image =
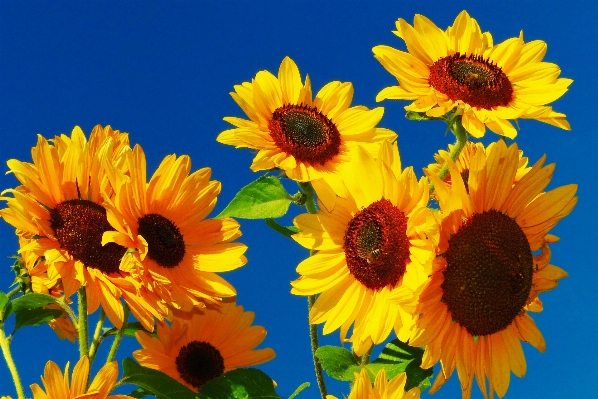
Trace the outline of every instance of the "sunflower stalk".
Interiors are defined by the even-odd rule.
[[[88,341],[88,326],[87,303],[85,287],[81,286],[78,291],[78,322],[77,326],[79,341],[79,346],[80,358],[87,356],[89,352]]]
[[[123,318],[123,322],[122,327],[118,331],[111,347],[107,358],[106,363],[107,364],[111,362],[115,359],[116,353],[123,337],[127,325],[129,314],[129,308],[126,303],[123,306],[124,313]]]
[[[101,343],[100,336],[102,330],[103,324],[105,317],[105,313],[102,307],[100,311],[98,322],[97,322],[89,352],[89,358],[90,364],[93,364],[94,359],[100,344]]]
[[[373,351],[374,345],[372,345],[369,349],[361,358],[361,366],[364,367],[368,364],[369,364],[370,359]]]
[[[296,234],[296,232],[286,227],[281,225],[273,219],[271,218],[266,218],[265,221],[267,226],[269,227],[278,233],[284,236],[289,238],[294,234]]]
[[[0,322],[0,346],[8,368],[12,376],[16,391],[19,399],[25,399],[25,396],[22,384],[15,364],[10,350],[10,344],[9,339],[6,335],[4,331],[4,326],[3,322]]]
[[[317,325],[309,323],[310,331],[310,337],[312,353],[314,364],[317,383],[322,397],[322,399],[326,399],[327,394],[322,367],[316,355],[316,352],[319,346],[318,340],[318,336]],[[308,295],[308,318],[314,303],[316,299],[315,295]]]
[[[456,141],[454,146],[449,156],[452,161],[456,161],[466,144],[468,140],[467,136],[467,132],[464,128],[461,121],[461,117],[457,117],[455,118],[451,118],[452,122],[449,127],[456,137]],[[448,174],[449,170],[448,162],[445,162],[439,172],[438,176],[441,180],[445,178]],[[430,183],[430,191],[434,190],[433,184]]]
[[[299,186],[305,195],[306,196],[305,200],[305,204],[306,208],[309,213],[314,214],[317,212],[317,209],[315,201],[315,192],[310,182],[298,182]]]

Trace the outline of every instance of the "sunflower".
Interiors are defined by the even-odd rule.
[[[438,252],[431,278],[421,295],[417,313],[421,315],[410,343],[414,346],[426,346],[421,368],[428,368],[440,361],[442,369],[430,390],[434,393],[451,375],[456,367],[465,399],[470,397],[474,375],[486,398],[495,391],[502,398],[507,391],[511,371],[520,378],[527,372],[521,341],[527,342],[542,352],[545,348],[545,340],[528,313],[542,309],[538,294],[556,287],[558,280],[566,276],[563,270],[550,264],[549,243],[558,239],[547,232],[561,219],[571,212],[577,201],[575,185],[563,186],[547,192],[542,192],[549,183],[554,170],[554,164],[543,166],[544,156],[519,180],[514,184],[520,160],[519,151],[515,143],[508,148],[502,140],[488,150],[476,152],[471,162],[469,177],[469,194],[455,163],[449,161],[452,184],[448,185],[435,176],[430,176],[438,195],[438,201],[444,217],[441,225]]]
[[[65,366],[64,376],[56,363],[48,361],[45,367],[42,379],[45,391],[37,384],[30,385],[33,395],[33,399],[68,399],[83,398],[106,399],[134,399],[126,395],[112,395],[108,396],[114,387],[118,376],[118,365],[116,361],[104,365],[99,371],[87,389],[90,367],[88,356],[84,356],[77,363],[74,368],[72,376],[72,380],[69,384],[69,363]]]
[[[374,385],[372,386],[367,370],[363,368],[360,373],[355,373],[355,381],[350,394],[347,399],[420,399],[420,389],[415,387],[406,392],[404,389],[407,379],[406,373],[401,373],[397,375],[390,380],[388,380],[385,369],[381,369],[376,375]],[[327,399],[337,399],[334,395],[327,395]]]
[[[377,46],[373,48],[374,55],[389,72],[397,78],[399,85],[384,88],[377,96],[377,102],[385,99],[416,100],[404,108],[409,111],[424,112],[431,117],[439,117],[453,110],[462,116],[463,127],[474,137],[483,137],[486,127],[498,134],[514,139],[517,132],[509,120],[519,118],[532,118],[568,130],[570,126],[564,114],[555,112],[548,104],[563,96],[572,80],[558,77],[561,71],[557,64],[542,62],[547,48],[546,43],[539,40],[524,43],[522,31],[519,37],[511,38],[495,46],[490,32],[482,32],[476,20],[470,17],[466,11],[462,11],[455,20],[454,24],[443,31],[423,15],[415,15],[413,27],[401,18],[397,20],[395,34],[405,41],[408,53],[386,46]]]
[[[362,356],[372,344],[378,344],[387,338],[393,327],[400,339],[407,340],[412,323],[420,285],[427,280],[435,252],[438,228],[435,217],[428,208],[428,186],[426,177],[418,181],[411,167],[402,170],[396,144],[385,143],[381,146],[377,161],[363,149],[357,151],[355,162],[348,165],[344,179],[348,194],[346,198],[338,197],[332,211],[322,208],[315,214],[303,214],[295,218],[294,223],[301,231],[292,237],[301,245],[317,253],[299,264],[296,271],[302,276],[292,283],[292,293],[298,295],[319,295],[310,312],[310,324],[326,322],[323,329],[324,335],[341,328],[341,340],[345,340],[348,329],[354,323],[352,338],[355,353]]]
[[[33,164],[13,159],[7,162],[10,170],[20,182],[22,186],[4,191],[13,195],[0,198],[7,202],[8,208],[0,210],[0,216],[17,229],[17,233],[29,242],[18,251],[43,261],[52,286],[59,275],[61,288],[67,298],[83,286],[87,297],[88,313],[93,313],[101,305],[110,321],[119,328],[123,325],[124,311],[120,298],[124,298],[137,318],[149,329],[153,329],[153,315],[158,316],[155,310],[137,294],[140,284],[127,273],[119,269],[120,262],[127,249],[117,244],[102,245],[101,239],[104,232],[112,229],[107,219],[104,198],[114,195],[114,188],[110,185],[104,165],[109,164],[123,172],[124,154],[129,150],[128,135],[108,127],[104,128],[98,125],[93,130],[88,141],[79,126],[74,128],[70,137],[65,135],[57,136],[50,142],[40,135],[37,144],[32,150]]]
[[[290,179],[302,182],[324,179],[330,186],[335,184],[334,176],[340,164],[351,159],[357,142],[375,154],[383,140],[395,141],[397,134],[389,130],[375,127],[385,112],[381,107],[370,110],[363,106],[350,107],[353,95],[353,85],[348,82],[333,81],[324,86],[313,99],[309,77],[302,83],[300,73],[294,61],[287,57],[282,61],[277,77],[267,71],[259,71],[253,80],[236,86],[231,95],[251,120],[232,117],[223,118],[237,128],[224,131],[216,139],[220,143],[259,150],[251,166],[252,171],[268,170],[276,168],[283,170]]]
[[[157,339],[145,332],[139,331],[135,335],[143,348],[132,353],[142,366],[161,371],[195,391],[208,381],[236,368],[261,364],[274,358],[275,354],[271,348],[253,350],[265,339],[266,331],[262,326],[252,326],[254,313],[244,311],[242,306],[238,306],[233,303],[225,303],[218,309],[205,308],[201,312],[196,311],[183,318],[173,317],[170,326],[164,322],[158,322]]]
[[[465,185],[466,191],[468,190],[468,179],[471,161],[475,155],[476,151],[486,151],[486,149],[482,143],[475,143],[468,141],[456,160],[455,163],[456,168],[460,174]],[[441,150],[436,154],[434,156],[436,163],[430,164],[423,170],[426,176],[434,175],[438,176],[443,166],[447,163],[451,153],[455,146],[449,143],[448,150],[449,151]],[[528,166],[528,158],[523,156],[523,151],[519,151],[519,163],[514,182],[519,181],[530,169]],[[442,180],[450,186],[451,179],[450,174],[447,174]],[[491,143],[488,147],[488,151],[495,144]]]
[[[218,219],[205,219],[214,207],[221,188],[220,182],[210,180],[211,172],[210,168],[203,168],[189,175],[192,163],[188,156],[167,155],[147,184],[146,179],[146,162],[144,152],[139,145],[126,157],[130,176],[122,175],[120,188],[112,201],[107,201],[108,219],[116,231],[105,233],[104,242],[114,242],[137,250],[124,258],[124,268],[139,277],[148,290],[157,293],[165,302],[188,311],[200,304],[199,300],[215,302],[223,298],[237,295],[235,289],[215,273],[233,270],[247,263],[244,253],[247,248],[243,243],[231,242],[241,235],[238,222],[230,218]]]

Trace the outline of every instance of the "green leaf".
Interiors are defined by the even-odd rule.
[[[138,388],[136,389],[127,395],[130,396],[134,398],[141,398],[151,396],[153,396],[152,392],[149,391],[142,388]]]
[[[123,363],[124,376],[121,381],[122,384],[132,384],[153,395],[158,399],[194,399],[197,394],[169,376],[159,371],[151,369],[141,366],[133,360],[129,358],[124,358]]]
[[[54,303],[58,303],[60,301],[58,299],[49,295],[36,293],[31,293],[18,298],[12,301],[7,304],[4,319],[8,318],[12,313],[20,312],[22,310],[28,310],[41,308],[44,306]]]
[[[354,376],[354,372],[358,372],[361,368],[358,364],[356,359],[350,351],[342,347],[330,346],[322,346],[316,350],[316,355],[322,367],[331,378],[343,381],[352,381]]]
[[[25,326],[34,326],[44,324],[58,317],[63,314],[63,310],[59,309],[47,309],[40,308],[36,309],[25,309],[19,310],[16,314],[16,318],[14,332],[21,328]]]
[[[302,391],[310,386],[310,384],[309,382],[305,382],[302,384],[290,395],[288,399],[293,399]]]
[[[418,385],[421,389],[425,389],[430,386],[430,379],[433,374],[433,369],[421,369],[421,363],[424,350],[420,348],[412,347],[396,339],[386,345],[379,357],[374,361],[366,366],[370,372],[377,372],[379,369],[384,368],[389,379],[403,372],[407,372],[407,382],[405,388],[406,391]],[[369,374],[373,382],[375,375]]]
[[[124,332],[124,336],[135,337],[135,333],[140,330],[142,331],[146,331],[140,322],[131,322],[133,323],[128,323],[125,327]],[[117,335],[116,334],[118,333],[119,329],[115,328],[109,328],[111,329],[106,329],[103,334],[104,337]]]
[[[230,371],[215,379],[209,381],[200,388],[199,395],[199,399],[282,399],[275,393],[273,380],[260,370],[251,368],[241,368]]]
[[[279,179],[273,176],[262,176],[255,181],[242,188],[227,206],[216,218],[232,217],[250,219],[278,218],[286,214],[290,204],[293,200],[284,188]]]

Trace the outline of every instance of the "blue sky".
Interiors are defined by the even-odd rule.
[[[390,32],[399,16],[411,22],[415,13],[424,14],[444,30],[462,9],[466,9],[497,42],[517,35],[523,29],[526,41],[540,39],[549,43],[545,60],[561,65],[562,77],[575,79],[568,93],[554,104],[554,109],[567,115],[573,129],[569,132],[534,121],[522,120],[517,143],[533,163],[546,152],[548,161],[558,164],[550,188],[578,182],[579,205],[552,232],[562,238],[554,245],[552,262],[570,273],[556,289],[541,296],[546,310],[534,317],[548,344],[544,355],[524,343],[528,371],[524,380],[512,376],[507,398],[531,398],[592,397],[593,389],[587,378],[598,366],[596,333],[598,315],[594,301],[598,277],[592,252],[598,237],[593,225],[597,220],[594,204],[598,191],[592,181],[593,153],[598,144],[591,108],[597,88],[596,16],[598,9],[594,2],[525,2],[373,2],[227,2],[157,2],[153,1],[101,2],[2,1],[0,9],[0,162],[13,158],[28,161],[38,133],[47,137],[69,132],[77,124],[88,134],[97,123],[130,133],[131,142],[143,145],[151,173],[166,154],[190,154],[195,169],[209,166],[223,187],[215,214],[227,204],[241,187],[260,176],[249,171],[252,153],[216,143],[216,135],[229,127],[223,116],[245,116],[228,94],[235,84],[250,80],[260,70],[277,71],[282,59],[288,55],[296,61],[303,76],[308,72],[315,90],[332,80],[351,81],[355,87],[354,105],[385,106],[385,115],[380,125],[397,131],[403,165],[413,165],[418,172],[432,160],[432,154],[454,140],[440,122],[415,123],[405,120],[402,101],[374,102],[375,95],[384,87],[397,83],[372,56],[371,48],[380,43],[403,49],[403,42]],[[269,330],[264,344],[275,349],[277,358],[260,367],[278,382],[280,395],[287,396],[301,383],[309,380],[313,385],[302,397],[317,397],[309,347],[306,298],[291,296],[289,282],[297,277],[295,267],[309,252],[268,229],[262,221],[241,221],[244,243],[249,246],[247,266],[222,275],[238,289],[238,303],[256,312],[256,322]],[[21,330],[13,340],[13,350],[25,386],[38,381],[46,361],[53,358],[62,368],[67,360],[77,360],[78,346],[59,341],[46,326]],[[12,227],[0,223],[0,258],[4,256],[4,267],[0,267],[0,289],[6,290],[13,279],[8,258],[18,248]],[[457,374],[434,396],[439,399],[459,397]],[[0,394],[14,394],[9,372],[0,361]],[[349,393],[348,385],[328,380],[331,394]],[[15,178],[1,174],[0,190],[16,186]],[[136,341],[128,340],[121,348],[119,358],[138,348]],[[324,344],[338,344],[337,333],[323,338]],[[499,138],[488,132],[485,142]],[[482,397],[476,387],[472,398]]]

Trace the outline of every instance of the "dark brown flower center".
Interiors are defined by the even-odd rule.
[[[103,232],[114,230],[107,220],[105,207],[88,200],[68,200],[58,204],[55,208],[50,210],[50,224],[57,240],[60,244],[61,248],[65,248],[74,259],[80,261],[87,267],[92,267],[101,271],[106,274],[119,272],[120,262],[127,249],[115,243],[109,243],[103,246],[101,244]]]
[[[407,218],[404,213],[384,198],[371,204],[366,208],[356,213],[345,232],[344,241],[344,249],[348,268],[355,278],[368,288],[375,290],[379,290],[386,286],[393,287],[397,285],[404,274],[410,257],[410,243],[406,233],[407,229]]]
[[[470,217],[454,236],[450,237],[448,250],[444,255],[447,262],[447,267],[444,272],[443,293],[442,301],[445,302],[454,320],[466,328],[469,333],[475,336],[489,335],[505,329],[523,310],[532,288],[533,258],[529,242],[518,224],[510,217],[495,210],[490,210]]]
[[[172,268],[178,265],[182,260],[185,254],[186,249],[182,234],[172,221],[158,214],[148,214],[138,219],[138,233],[148,242],[148,256],[161,266],[168,268]]]
[[[219,350],[209,343],[202,341],[191,341],[180,349],[179,353],[175,361],[178,372],[183,380],[197,389],[207,382],[223,374],[225,369],[224,360]]]
[[[287,104],[275,110],[269,123],[269,129],[273,140],[281,150],[295,157],[297,161],[322,165],[338,154],[341,141],[340,134],[335,124],[315,107],[301,104],[297,105]]]
[[[513,88],[507,76],[501,68],[477,55],[472,54],[468,56],[457,53],[453,55],[441,58],[435,62],[430,68],[429,82],[431,86],[454,101],[460,100],[473,107],[488,109],[500,106],[507,106],[513,100]]]

